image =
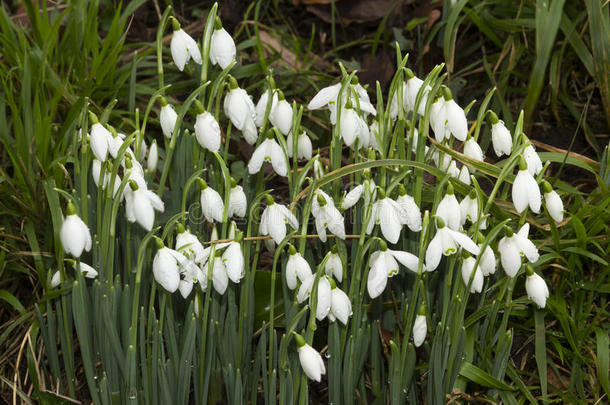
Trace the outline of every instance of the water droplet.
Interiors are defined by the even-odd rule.
[[[331,356],[328,352],[327,352],[326,354],[325,352],[325,356],[327,359],[332,357]]]
[[[135,389],[131,389],[133,390],[130,390],[129,397],[130,400],[135,400],[137,396],[137,393]]]

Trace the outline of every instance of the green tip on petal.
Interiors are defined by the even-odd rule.
[[[345,105],[345,109],[351,109],[353,108],[351,100],[348,98],[346,101]]]
[[[132,180],[129,180],[129,184],[131,189],[134,191],[138,190],[139,188],[139,187],[136,181]]]
[[[526,160],[522,157],[524,156],[520,156],[519,161],[519,170],[522,171],[527,170],[528,166]]]
[[[548,181],[544,180],[542,183],[543,190],[545,194],[551,193],[553,190],[551,185]]]
[[[267,194],[266,197],[266,202],[268,206],[273,205],[275,203],[273,197],[271,195]]]
[[[504,229],[506,237],[512,237],[514,234],[514,232],[511,227],[505,226]]]
[[[99,122],[98,118],[96,114],[90,111],[89,112],[89,119],[93,125],[94,124],[99,123]]]
[[[173,31],[177,31],[181,29],[181,25],[180,24],[176,18],[172,16],[173,17],[170,17],[171,22],[173,30]]]
[[[296,254],[297,253],[296,249],[292,244],[288,244],[288,251],[290,256],[291,254],[291,256]]]
[[[413,72],[410,68],[406,68],[405,70],[405,74],[406,80],[407,81],[415,77],[414,73]]]
[[[201,114],[205,113],[205,108],[204,108],[202,103],[198,100],[194,100],[195,106],[197,110],[197,114]]]
[[[325,206],[327,202],[326,201],[324,197],[320,194],[318,194],[317,197],[317,201],[318,203],[321,207]]]
[[[232,90],[238,88],[238,84],[236,80],[233,76],[229,75],[227,81],[228,79],[228,84],[230,89]]]
[[[454,188],[451,182],[448,182],[447,188],[446,190],[446,194],[449,195],[453,195],[454,193]]]
[[[446,100],[444,101],[449,101],[453,99],[453,97],[449,88],[448,87],[443,85],[441,88],[441,90],[443,97]]]
[[[526,275],[529,277],[534,275],[534,270],[532,266],[528,264],[526,267]]]
[[[198,182],[199,186],[201,190],[205,190],[208,186],[206,181],[200,178],[199,177]]]
[[[217,15],[214,22],[214,24],[215,30],[219,30],[223,28],[222,23],[219,17]]]
[[[497,115],[492,110],[488,110],[487,113],[489,116],[489,120],[493,126],[499,122],[499,119]]]
[[[398,192],[399,196],[403,196],[407,194],[406,191],[406,187],[405,189],[404,185],[400,184],[398,187]]]
[[[418,315],[426,316],[426,308],[424,303],[422,303],[419,308],[418,311]]]
[[[333,245],[331,249],[331,251],[333,254],[337,254],[338,252],[338,247],[337,245]]]
[[[166,99],[164,98],[166,97],[161,97],[160,99],[160,103],[162,107],[164,107],[168,105],[168,103]]]
[[[379,247],[381,251],[386,251],[388,249],[387,244],[385,241],[380,239],[379,242]]]
[[[164,247],[164,243],[163,242],[159,237],[155,236],[153,236],[157,249],[162,249]]]
[[[293,332],[296,343],[299,348],[302,347],[306,345],[306,343],[303,337],[299,334],[295,332]]]
[[[180,234],[184,233],[186,231],[185,227],[182,223],[178,223],[176,229],[177,227],[177,233]]]
[[[66,213],[67,211],[67,216],[72,215],[76,215],[77,211],[76,212],[76,208],[72,201],[69,201],[67,206]]]

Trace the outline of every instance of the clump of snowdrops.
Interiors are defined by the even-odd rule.
[[[356,73],[343,70],[336,83],[319,91],[305,106],[287,98],[270,71],[263,87],[248,93],[232,72],[238,63],[235,43],[212,8],[200,43],[187,34],[167,9],[160,25],[157,44],[159,87],[145,110],[121,125],[107,121],[111,106],[99,116],[89,109],[82,111],[81,129],[75,133],[74,190],[46,189],[53,215],[59,268],[49,274],[48,288],[59,291],[39,314],[54,387],[73,396],[79,384],[77,358],[81,358],[87,387],[94,403],[213,403],[221,399],[233,404],[264,399],[265,403],[305,403],[324,394],[331,403],[353,403],[365,395],[400,404],[407,400],[444,403],[447,394],[476,384],[496,390],[491,394],[500,397],[514,388],[503,382],[513,334],[506,326],[512,308],[530,304],[543,309],[549,295],[530,223],[540,228],[563,221],[563,201],[544,178],[545,165],[522,130],[522,116],[511,130],[487,106],[494,90],[490,91],[474,117],[474,101],[463,108],[443,82],[442,65],[420,79],[407,67],[407,58],[397,52],[397,69],[388,93],[361,86]],[[172,85],[164,83],[164,69],[176,69],[201,81],[188,95],[169,94]],[[308,126],[310,116],[327,124],[329,144],[322,144]],[[173,30],[169,57],[160,40],[167,29]],[[245,160],[238,151],[247,144],[253,145]],[[325,379],[327,393],[316,385]],[[515,289],[526,295],[513,298]]]

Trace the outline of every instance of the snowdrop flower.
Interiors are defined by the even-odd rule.
[[[419,347],[424,343],[427,332],[427,323],[424,304],[422,304],[419,309],[414,323],[413,330],[413,339],[415,347]]]
[[[85,263],[81,262],[80,261],[78,269],[80,270],[80,272],[84,277],[92,279],[97,277],[98,276],[98,272],[91,266]],[[70,263],[75,270],[77,269],[77,262],[73,260],[69,259],[65,260]]]
[[[161,108],[159,116],[161,128],[163,133],[166,138],[171,139],[174,131],[178,116],[173,108],[167,101],[164,97],[161,97]]]
[[[373,299],[381,295],[387,284],[387,279],[397,274],[399,269],[398,262],[417,274],[419,263],[419,258],[411,253],[403,251],[391,250],[387,248],[387,244],[382,240],[379,242],[380,250],[373,253],[370,258],[369,263],[370,268],[367,280],[367,289],[369,296]],[[422,270],[425,271],[425,265]]]
[[[438,205],[436,211],[436,216],[442,219],[447,226],[454,231],[458,231],[461,225],[460,214],[460,205],[455,196],[453,187],[451,183],[448,183],[446,193]]]
[[[368,132],[368,127],[364,121],[352,107],[351,102],[348,102],[342,111],[340,121],[340,136],[347,146],[352,146],[357,139],[361,148],[365,143],[365,147],[368,146],[369,133]]]
[[[317,288],[316,317],[320,322],[329,314],[331,307],[331,286],[326,276],[319,277]],[[316,275],[312,274],[302,282],[302,283],[297,294],[297,301],[299,304],[304,302],[308,297],[310,301],[310,306],[312,306],[311,298],[311,294],[316,277]]]
[[[196,264],[201,264],[209,255],[209,251],[206,256],[203,246],[197,237],[189,231],[185,229],[184,225],[178,223],[177,230],[178,231],[175,242],[175,250],[183,253],[187,257],[192,258]]]
[[[172,17],[173,33],[170,45],[171,54],[174,62],[180,71],[183,71],[184,67],[191,57],[195,63],[200,64],[202,63],[202,57],[198,46],[194,39],[181,28],[180,25],[176,19]]]
[[[245,216],[247,208],[247,199],[242,187],[243,186],[238,185],[235,180],[231,177],[231,186],[229,200],[227,217],[231,217],[235,216],[243,218]]]
[[[248,165],[248,170],[250,174],[258,173],[261,169],[263,162],[269,162],[277,174],[281,176],[287,176],[288,170],[288,163],[285,154],[281,147],[273,137],[273,131],[270,130],[267,137],[256,149],[252,155]]]
[[[397,243],[399,238],[402,227],[402,224],[406,223],[408,216],[406,212],[397,202],[386,196],[384,190],[379,190],[379,200],[373,204],[371,217],[367,227],[366,233],[370,235],[375,224],[379,224],[383,235],[386,240],[393,244]]]
[[[201,195],[200,197],[202,213],[208,222],[213,222],[215,221],[220,223],[224,222],[223,216],[224,212],[224,204],[222,199],[218,192],[207,185],[207,184],[203,179],[199,179],[199,183],[201,190]]]
[[[197,141],[202,147],[212,152],[218,152],[221,144],[221,131],[217,121],[211,113],[204,110],[203,106],[199,100],[194,100],[198,111],[194,128]]]
[[[344,210],[346,210],[354,206],[358,202],[364,191],[364,186],[361,184],[351,190],[344,196],[340,207]]]
[[[225,267],[228,278],[235,283],[239,283],[245,272],[245,262],[241,245],[242,235],[240,231],[236,240],[229,243],[222,256],[222,261]]]
[[[465,250],[474,255],[478,255],[480,251],[479,247],[466,235],[460,232],[455,231],[446,226],[444,222],[441,218],[437,218],[437,232],[430,242],[426,251],[426,256],[425,261],[427,270],[432,271],[437,268],[443,255],[448,256],[456,253],[458,248],[461,247]]]
[[[542,170],[543,166],[540,158],[534,147],[530,143],[524,150],[522,155],[525,160],[527,164],[527,169],[532,176],[538,175]]]
[[[459,203],[460,221],[460,226],[463,226],[466,222],[468,220],[473,223],[477,221],[479,212],[478,207],[478,200],[475,189],[472,189],[470,193]]]
[[[336,244],[331,248],[331,252],[328,254],[328,258],[325,264],[325,274],[329,276],[334,276],[337,280],[337,281],[341,282],[343,277],[343,263],[339,254],[338,253],[338,248]]]
[[[417,78],[411,70],[407,68],[405,71],[406,83],[406,97],[402,100],[405,104],[406,111],[414,111],[416,99],[417,95],[421,88],[423,84],[423,80]],[[417,109],[417,113],[422,116],[425,114],[425,109],[429,92],[431,88],[428,84],[424,89],[422,98]]]
[[[321,382],[321,377],[326,372],[323,360],[319,353],[312,347],[306,343],[302,336],[294,332],[295,338],[298,348],[299,358],[303,371],[308,378],[317,382]]]
[[[369,146],[374,149],[380,150],[381,149],[380,145],[380,141],[381,137],[379,130],[379,125],[377,121],[375,121],[377,120],[373,121],[369,127]]]
[[[468,157],[474,160],[484,161],[484,155],[482,150],[478,143],[472,137],[468,137],[468,138],[464,144],[463,153]]]
[[[153,140],[149,150],[147,164],[147,169],[153,174],[156,170],[158,162],[158,149],[157,145],[156,140]]]
[[[404,186],[401,184],[398,188],[399,195],[396,201],[399,206],[401,207],[405,214],[403,224],[406,224],[411,231],[416,232],[420,231],[422,227],[422,217],[421,212],[415,201],[412,196],[408,195]]]
[[[262,236],[270,235],[274,242],[278,244],[283,240],[286,235],[286,224],[290,225],[292,228],[297,229],[299,225],[297,219],[294,215],[286,206],[275,203],[272,197],[268,194],[267,199],[267,206],[263,212],[261,219],[259,230]]]
[[[437,100],[431,107],[430,118],[432,128],[435,134],[435,138],[439,142],[446,138],[448,139],[452,134],[457,140],[464,141],[468,133],[468,128],[467,121],[464,110],[456,103],[452,96],[450,90],[443,85],[442,90],[443,96]]]
[[[101,168],[101,163],[98,159],[93,159],[92,164],[92,176],[95,184],[98,188],[100,186]],[[101,186],[102,189],[106,189],[112,178],[111,173],[113,169],[113,165],[110,161],[106,161],[106,169],[104,175],[104,179]],[[113,184],[113,196],[117,196],[120,187],[121,181],[120,176],[116,175],[115,180]],[[123,197],[121,194],[121,201]]]
[[[52,276],[51,281],[50,279],[49,285],[51,288],[55,288],[59,286],[61,282],[61,276],[60,271],[56,271]]]
[[[262,127],[263,125],[266,112],[269,102],[269,93],[272,93],[271,104],[269,111],[270,115],[278,101],[278,93],[274,90],[270,89],[263,92],[256,105],[255,110],[255,123],[258,128]]]
[[[172,249],[165,247],[160,238],[154,237],[157,245],[157,251],[153,260],[153,274],[156,281],[166,290],[171,293],[175,292],[178,289],[180,281],[180,273],[179,260],[183,261],[187,259],[180,253]]]
[[[549,292],[548,287],[546,283],[542,277],[535,273],[532,267],[528,265],[526,269],[527,278],[526,279],[525,285],[528,298],[535,302],[539,308],[545,308],[546,304],[546,301],[549,296]]]
[[[233,39],[223,27],[220,19],[216,16],[214,32],[211,37],[210,46],[210,53],[209,55],[212,65],[218,64],[222,69],[226,69],[231,63],[236,60],[236,47]]]
[[[98,160],[102,162],[106,161],[110,144],[112,141],[112,135],[108,129],[98,122],[97,116],[93,113],[89,112],[90,121],[93,123],[90,130],[90,137],[89,135],[91,149],[94,155]]]
[[[286,282],[288,287],[292,290],[296,289],[297,283],[297,277],[302,283],[306,280],[312,275],[312,271],[310,266],[308,262],[303,258],[301,254],[297,252],[293,245],[289,244],[289,258],[286,265]]]
[[[488,245],[482,252],[479,259],[479,266],[483,276],[487,276],[495,273],[496,269],[496,257],[494,252],[492,248]],[[478,243],[479,248],[482,249],[483,240],[484,240],[481,234],[479,234],[479,238]]]
[[[322,89],[321,89],[308,104],[308,109],[313,110],[320,109],[326,107],[330,109],[331,113],[330,118],[331,124],[335,125],[336,121],[337,109],[339,94],[341,90],[341,82]],[[359,107],[360,111],[376,115],[376,108],[370,103],[370,99],[367,92],[358,82],[358,78],[354,76],[351,83],[345,87],[342,93],[341,98],[342,103],[346,104],[348,99],[355,108]]]
[[[326,232],[326,228],[340,239],[344,239],[346,238],[344,223],[344,219],[339,210],[335,207],[333,199],[321,190],[316,190],[316,198],[313,199],[311,211],[315,219],[316,230],[321,241],[325,243],[327,239]]]
[[[218,250],[216,250],[212,265],[212,283],[213,287],[220,295],[224,294],[228,286],[228,281],[229,281],[227,269],[225,264],[221,256],[221,252]]]
[[[490,121],[492,125],[491,132],[492,143],[495,154],[499,157],[506,155],[510,155],[512,151],[512,137],[509,130],[505,126],[503,121],[499,120],[497,116],[493,111],[489,110],[488,113],[490,116]]]
[[[529,224],[526,222],[516,234],[510,228],[506,227],[506,235],[498,242],[498,250],[503,268],[508,276],[512,278],[515,276],[521,267],[521,256],[524,255],[531,263],[535,263],[539,258],[539,254],[537,248],[528,238],[529,228]]]
[[[342,324],[346,325],[349,319],[352,314],[352,307],[349,298],[345,292],[338,288],[332,279],[329,280],[331,287],[331,300],[330,311],[328,315],[329,321],[334,322],[337,318]]]
[[[401,92],[402,102],[401,107],[403,111],[407,110],[406,108],[407,90],[407,86],[405,82],[401,82],[401,88],[396,91],[393,95],[389,111],[389,115],[392,120],[395,120],[398,116],[400,99],[399,95]]]
[[[314,158],[313,168],[314,178],[318,179],[324,176],[324,166],[322,162],[320,160],[320,156],[316,155]]]
[[[298,159],[302,159],[311,160],[312,156],[312,143],[310,139],[305,132],[301,132],[297,138],[297,144],[296,153]],[[293,156],[293,140],[292,133],[289,133],[286,140],[287,144],[287,153],[290,158],[294,157]]]
[[[81,256],[83,250],[90,252],[92,245],[92,241],[89,229],[83,221],[76,213],[76,208],[70,200],[67,207],[67,214],[62,224],[60,232],[60,239],[65,252],[77,258]]]
[[[539,213],[540,211],[541,199],[540,190],[536,181],[532,175],[528,170],[528,166],[524,158],[521,157],[519,164],[519,171],[514,181],[512,189],[512,197],[513,203],[517,212],[521,213],[529,206],[534,213]]]
[[[561,222],[563,219],[563,209],[564,211],[563,203],[557,192],[552,189],[551,185],[547,181],[543,181],[543,187],[545,204],[548,212],[552,219],[556,222]]]
[[[468,257],[463,260],[461,268],[461,272],[463,281],[466,287],[470,282],[471,277],[473,277],[472,283],[470,285],[470,293],[479,293],[482,291],[484,280],[483,275],[478,265],[475,269],[475,266],[476,259],[472,257]],[[474,277],[472,274],[474,270]]]
[[[140,187],[134,180],[129,180],[130,193],[126,194],[126,213],[127,219],[131,222],[136,222],[142,226],[146,231],[151,231],[155,220],[155,211],[164,212],[164,204],[160,197],[153,192],[144,187]]]
[[[463,165],[459,171],[457,178],[459,180],[467,185],[471,185],[471,183],[470,174],[467,166]],[[456,176],[451,176],[454,177]]]
[[[224,111],[226,115],[237,129],[241,131],[247,142],[251,145],[255,143],[258,137],[258,133],[254,122],[255,114],[255,107],[250,97],[244,89],[238,87],[237,81],[232,76],[228,76],[229,90],[224,99]]]
[[[291,130],[292,126],[293,110],[289,102],[285,100],[284,95],[282,91],[278,90],[277,92],[278,96],[278,102],[273,106],[269,116],[269,119],[272,125],[276,126],[282,134],[287,135]]]

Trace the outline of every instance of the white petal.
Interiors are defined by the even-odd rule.
[[[240,244],[236,242],[230,242],[229,245],[223,254],[222,259],[225,265],[227,274],[230,280],[235,283],[239,283],[244,273],[244,259]]]
[[[315,276],[313,275],[302,281],[302,283],[298,291],[297,296],[297,302],[300,304],[304,302],[310,295],[313,284],[315,280]]]
[[[153,274],[157,282],[165,289],[171,293],[175,292],[178,288],[180,279],[178,264],[174,256],[170,253],[170,249],[165,247],[158,250],[153,261]]]
[[[90,140],[90,144],[92,151],[97,159],[102,162],[106,161],[109,147],[109,140],[112,139],[112,135],[110,133],[103,125],[99,123],[94,123],[91,128]]]
[[[417,315],[414,323],[413,330],[413,338],[415,347],[418,347],[422,345],[425,339],[427,333],[427,329],[426,316],[424,315]]]
[[[467,251],[474,255],[478,255],[481,249],[466,235],[460,232],[454,231],[450,229],[447,229],[447,232],[450,234],[454,241]]]
[[[357,138],[360,129],[359,122],[359,118],[357,114],[354,109],[343,109],[341,114],[340,131],[340,135],[343,140],[347,146],[351,146]]]
[[[210,55],[210,59],[214,65],[217,64],[223,69],[227,68],[236,58],[236,48],[233,39],[224,28],[214,30],[211,38]]]
[[[553,190],[550,192],[544,194],[545,203],[550,216],[552,217],[554,221],[559,222],[563,221],[563,209],[564,211],[563,203],[561,199],[557,193]]]
[[[460,230],[460,207],[457,199],[454,194],[446,194],[443,198],[439,203],[436,212],[437,216],[443,219],[444,223],[451,229],[455,231]]]
[[[512,278],[516,275],[521,266],[521,256],[519,250],[514,241],[513,238],[503,237],[500,241],[498,245],[498,250],[500,254],[501,262],[506,274]]]
[[[482,150],[478,143],[473,139],[475,138],[470,138],[464,143],[464,147],[463,152],[466,156],[472,159],[482,161],[484,160],[484,155]]]
[[[222,260],[223,259],[219,257],[214,258],[213,271],[213,278],[212,280],[214,289],[220,294],[223,295],[228,285],[228,276],[226,268]]]
[[[331,253],[325,265],[325,273],[330,276],[334,276],[337,280],[337,281],[341,282],[343,277],[343,265],[340,256],[337,254]]]
[[[187,49],[186,38],[187,34],[181,29],[173,32],[171,41],[170,46],[172,57],[176,66],[177,66],[180,71],[183,71],[185,65],[189,58],[189,53]]]
[[[196,122],[194,126],[196,137],[199,144],[203,147],[213,152],[218,152],[221,144],[221,133],[220,128],[216,120],[212,114],[206,111],[205,113],[197,115]]]
[[[316,317],[319,321],[323,320],[327,316],[330,311],[331,307],[331,287],[329,282],[326,277],[320,277],[318,283],[318,297],[316,305]]]
[[[91,247],[91,238],[89,230],[85,223],[75,214],[73,215],[69,215],[65,218],[60,231],[60,238],[65,252],[70,254],[74,257],[80,257],[83,251],[84,250],[89,251]]]
[[[299,348],[298,347],[299,358],[303,371],[308,378],[318,382],[322,381],[321,380],[321,375],[325,374],[325,369],[324,364],[320,355],[315,349],[308,345],[305,345]]]
[[[164,136],[171,139],[176,124],[177,118],[177,114],[171,105],[167,104],[161,108],[160,115],[160,123]]]
[[[216,221],[217,222],[223,222],[224,206],[223,201],[218,192],[211,188],[212,187],[207,187],[201,191],[201,208],[204,215],[207,221],[210,222]]]
[[[139,189],[133,192],[133,210],[136,220],[146,231],[150,231],[154,223],[155,216],[153,207],[147,195],[147,190]]]
[[[422,216],[419,208],[412,197],[406,194],[398,197],[397,202],[404,211],[406,215],[405,218],[405,223],[411,231],[417,232],[421,230],[422,226]]]
[[[379,258],[374,261],[370,269],[367,280],[367,290],[371,299],[373,299],[381,295],[386,288],[388,276],[385,267],[385,260],[380,260]]]
[[[290,132],[292,125],[292,119],[293,113],[291,105],[285,100],[277,101],[277,105],[272,109],[269,118],[272,124],[278,128],[280,132],[286,135]]]
[[[248,164],[248,170],[250,174],[254,174],[259,172],[261,168],[267,153],[267,139],[259,145],[253,153]]]
[[[513,203],[517,212],[521,213],[527,208],[529,199],[528,195],[530,182],[530,179],[533,179],[529,173],[525,170],[520,170],[517,175],[514,181],[512,189],[512,197]]]
[[[346,194],[344,198],[341,206],[343,210],[346,210],[354,206],[358,201],[362,195],[364,188],[362,184],[360,184],[352,189],[351,191]]]
[[[549,296],[549,292],[548,287],[546,283],[542,277],[535,273],[532,275],[527,277],[525,284],[526,290],[529,298],[533,301],[541,308],[545,308],[546,304],[546,301]]]
[[[512,137],[509,130],[506,127],[502,121],[498,121],[496,124],[492,125],[491,135],[492,137],[492,142],[495,153],[499,157],[505,154],[510,156],[512,149]]]
[[[395,259],[399,261],[402,265],[406,267],[413,272],[417,273],[418,270],[419,258],[413,254],[408,252],[395,250],[391,250],[387,249]],[[424,266],[423,271],[426,270]]]
[[[247,199],[242,187],[240,185],[236,185],[236,187],[233,187],[230,191],[228,214],[229,217],[235,216],[244,218],[247,210]]]
[[[468,129],[467,120],[463,109],[453,100],[446,101],[445,104],[447,123],[447,129],[453,134],[455,138],[461,141],[465,140],[468,133]]]
[[[278,175],[283,176],[287,176],[288,168],[288,164],[286,158],[282,149],[280,145],[274,140],[269,140],[272,141],[268,145],[268,153],[271,160],[272,166],[274,170]]]
[[[308,104],[307,108],[311,110],[319,109],[325,107],[328,103],[337,99],[338,94],[340,90],[341,84],[337,82],[337,84],[321,89]]]
[[[331,311],[334,317],[335,317],[341,322],[345,325],[347,324],[349,317],[352,313],[352,307],[349,298],[345,292],[338,288],[334,288],[331,292]]]
[[[247,143],[251,145],[255,144],[258,138],[258,131],[256,127],[255,123],[251,116],[247,116],[245,120],[244,125],[242,129],[242,133]]]

